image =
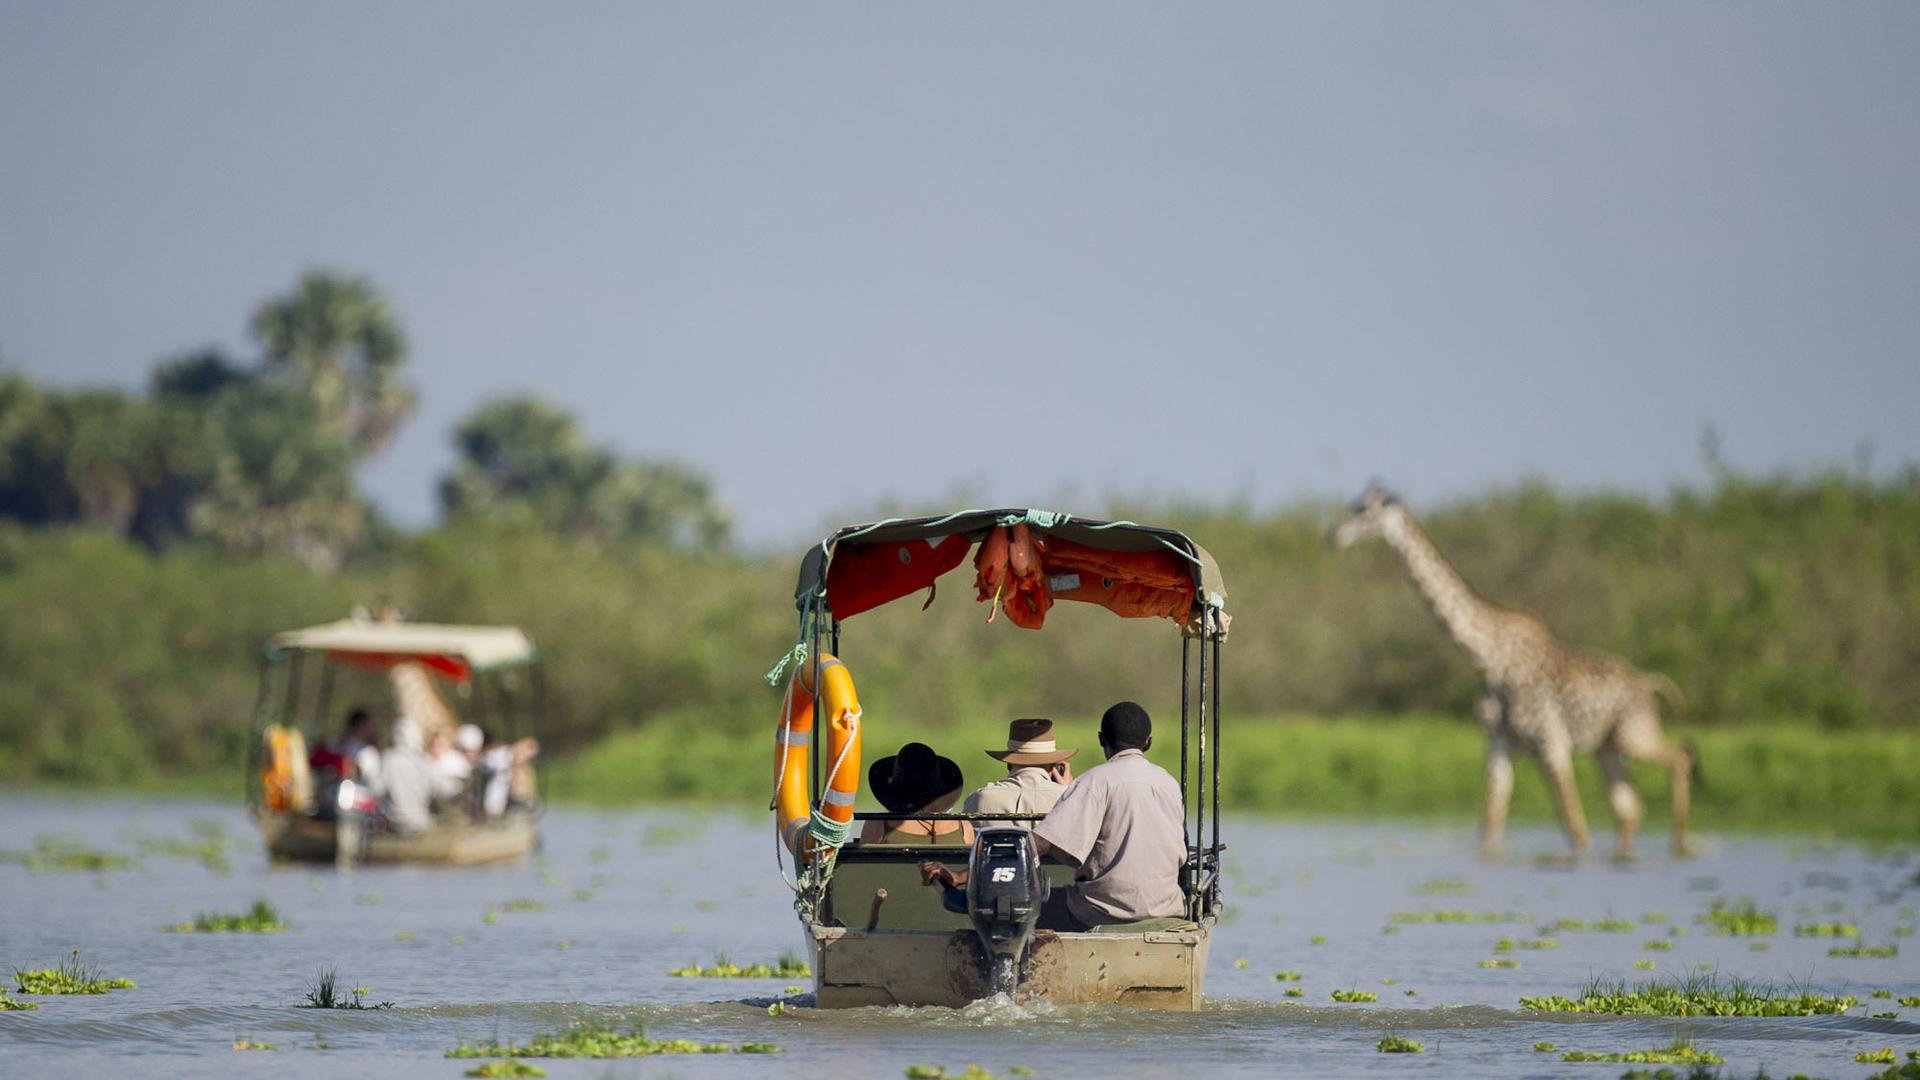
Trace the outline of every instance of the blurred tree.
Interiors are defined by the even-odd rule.
[[[416,404],[415,394],[400,376],[407,358],[406,339],[390,306],[364,278],[311,269],[302,275],[292,295],[263,303],[254,313],[250,329],[265,351],[268,372],[292,374],[308,391],[322,420],[346,436],[359,456],[377,453]]]
[[[623,462],[606,449],[587,444],[570,412],[550,403],[527,397],[510,397],[482,404],[454,431],[460,462],[441,480],[441,500],[448,519],[485,522],[512,527],[536,527],[564,535],[649,540],[685,549],[725,543],[730,527],[726,512],[716,503],[708,479],[686,466],[671,462]]]

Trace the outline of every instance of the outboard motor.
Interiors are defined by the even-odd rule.
[[[990,994],[1011,993],[1016,988],[1048,890],[1031,833],[1018,827],[991,827],[978,830],[969,865],[969,875],[966,887],[967,911],[986,956],[986,982]]]

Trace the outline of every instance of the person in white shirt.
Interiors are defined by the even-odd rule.
[[[1073,779],[1069,761],[1078,751],[1073,748],[1060,749],[1056,743],[1053,721],[1042,718],[1023,718],[1010,722],[1006,749],[984,751],[1007,766],[1008,775],[988,783],[967,796],[962,810],[972,813],[1000,813],[1044,816],[1054,807]],[[988,821],[977,822],[981,826],[1001,824],[1027,826],[1031,821]]]

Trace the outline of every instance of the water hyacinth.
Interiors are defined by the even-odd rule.
[[[669,970],[668,975],[680,977],[738,978],[788,978],[811,977],[811,966],[793,953],[783,953],[774,964],[734,965],[726,954],[717,954],[713,966],[690,965]]]
[[[108,978],[81,962],[78,950],[74,950],[69,959],[55,968],[15,972],[16,992],[47,995],[66,994],[102,994],[114,989],[136,989],[136,984],[125,978]]]
[[[288,931],[289,927],[281,918],[278,912],[264,899],[258,899],[247,912],[239,914],[199,913],[192,922],[168,925],[161,928],[170,932],[238,932],[271,933]]]
[[[1688,1039],[1681,1038],[1669,1046],[1643,1051],[1615,1052],[1597,1052],[1569,1051],[1561,1054],[1561,1060],[1571,1062],[1611,1062],[1704,1065],[1724,1063],[1724,1057],[1694,1047]]]
[[[1803,988],[1779,994],[1769,985],[1764,987],[1735,979],[1722,986],[1714,976],[1690,976],[1665,982],[1656,981],[1629,988],[1624,982],[1596,979],[1583,988],[1576,1000],[1560,996],[1524,997],[1519,1000],[1520,1008],[1537,1011],[1633,1015],[1685,1016],[1804,1016],[1842,1013],[1859,1002],[1853,996],[1827,997]]]
[[[482,1044],[465,1044],[444,1054],[450,1058],[501,1058],[524,1057],[569,1058],[623,1058],[673,1054],[751,1053],[780,1053],[780,1047],[764,1043],[745,1043],[736,1045],[717,1043],[704,1044],[691,1040],[657,1040],[646,1037],[644,1029],[637,1026],[624,1033],[607,1026],[582,1024],[557,1034],[541,1033],[524,1045],[511,1040],[504,1045],[496,1041]]]
[[[1384,1053],[1418,1053],[1423,1052],[1425,1048],[1423,1043],[1393,1035],[1388,1035],[1380,1039],[1376,1044],[1377,1051]]]

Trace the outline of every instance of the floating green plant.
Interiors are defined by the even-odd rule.
[[[1562,931],[1584,932],[1589,931],[1623,933],[1638,929],[1638,924],[1629,920],[1613,919],[1604,919],[1595,921],[1566,918],[1558,918],[1551,923],[1540,926],[1539,933],[1543,936]]]
[[[1471,896],[1475,891],[1470,881],[1464,877],[1439,877],[1426,880],[1416,885],[1413,890],[1417,895],[1430,896]]]
[[[1651,951],[1670,952],[1674,948],[1672,941],[1665,939],[1653,939],[1643,943],[1641,947],[1643,951]]]
[[[134,860],[124,855],[93,849],[72,838],[47,835],[35,837],[35,847],[30,851],[0,850],[0,863],[18,863],[34,873],[69,871],[85,872],[126,869],[134,865]]]
[[[1424,1051],[1425,1047],[1421,1042],[1393,1035],[1387,1035],[1376,1042],[1376,1051],[1384,1053],[1419,1053]]]
[[[1662,911],[1649,911],[1641,914],[1640,918],[1640,922],[1644,924],[1662,924],[1670,921],[1666,913]]]
[[[369,991],[361,986],[352,988],[350,997],[342,997],[337,992],[337,978],[335,968],[321,968],[314,983],[310,984],[306,992],[307,1003],[296,1007],[324,1009],[367,1010],[391,1009],[395,1006],[391,1000],[369,1005],[363,1002],[363,997]]]
[[[1723,898],[1716,898],[1707,912],[1698,917],[1695,921],[1711,925],[1713,933],[1747,936],[1778,933],[1778,919],[1773,913],[1758,910],[1751,899],[1744,898],[1736,904],[1730,903]]]
[[[202,912],[192,922],[168,925],[161,928],[171,932],[242,932],[265,933],[283,932],[289,929],[276,910],[264,899],[257,899],[246,913],[226,914]]]
[[[1237,968],[1245,968],[1250,966],[1250,960],[1243,958],[1239,958],[1234,961],[1234,966]]]
[[[1286,997],[1304,997],[1304,989],[1297,986],[1287,987],[1284,993]]]
[[[1920,996],[1903,996],[1898,999],[1898,1003],[1904,1007],[1915,1008],[1920,1008]]]
[[[1550,938],[1523,939],[1519,944],[1520,948],[1530,950],[1550,950],[1559,948],[1560,944],[1557,940]]]
[[[1540,1041],[1533,1044],[1533,1049],[1537,1052],[1551,1052],[1558,1049],[1557,1045],[1551,1042]]]
[[[1520,965],[1518,960],[1506,957],[1498,957],[1479,961],[1478,966],[1482,968],[1503,968],[1507,969],[1518,968]]]
[[[1500,938],[1495,944],[1493,950],[1496,954],[1506,953],[1510,953],[1516,948],[1516,942],[1514,938],[1509,936]]]
[[[962,1072],[951,1072],[943,1066],[922,1063],[908,1066],[904,1070],[904,1075],[911,1080],[998,1080],[994,1074],[976,1064],[967,1064]],[[1009,1071],[1018,1075],[1030,1075],[1033,1070],[1016,1065]]]
[[[547,1075],[544,1069],[537,1066],[511,1059],[494,1061],[466,1070],[464,1075],[471,1077],[496,1078],[518,1078],[543,1077]]]
[[[1748,947],[1749,951],[1760,952],[1768,951],[1770,948],[1770,943],[1763,941],[1754,941],[1749,943]]]
[[[1780,993],[1770,985],[1763,986],[1732,978],[1724,985],[1713,975],[1691,975],[1666,981],[1652,981],[1630,988],[1624,982],[1596,979],[1588,983],[1573,1000],[1562,996],[1524,997],[1518,1002],[1524,1010],[1627,1015],[1694,1016],[1800,1016],[1842,1013],[1859,1002],[1852,996],[1828,997],[1803,988]]]
[[[1877,1051],[1864,1051],[1856,1053],[1853,1059],[1856,1063],[1883,1064],[1894,1064],[1897,1060],[1896,1055],[1892,1048],[1887,1047]]]
[[[1890,1020],[1897,1019],[1899,1014],[1895,1011],[1889,1011],[1885,1012],[1871,1014],[1873,1018],[1877,1019]]]
[[[1859,958],[1895,958],[1898,954],[1898,946],[1893,944],[1881,946],[1867,946],[1857,943],[1850,947],[1833,947],[1828,950],[1828,957]]]
[[[774,964],[762,964],[742,966],[734,964],[726,954],[716,954],[714,965],[707,967],[692,965],[670,970],[668,975],[683,977],[758,978],[786,978],[811,977],[811,966],[793,953],[783,953]]]
[[[1656,965],[1654,961],[1650,959],[1636,959],[1633,963],[1633,968],[1641,970],[1652,970]]]
[[[1360,991],[1356,989],[1340,990],[1336,989],[1331,992],[1331,997],[1333,1001],[1350,1003],[1359,1002],[1377,1002],[1377,995],[1371,991]]]
[[[1721,1064],[1725,1059],[1713,1053],[1694,1047],[1688,1039],[1682,1038],[1668,1046],[1644,1051],[1618,1052],[1595,1052],[1569,1051],[1561,1054],[1561,1060],[1571,1062],[1613,1062],[1671,1064]]]
[[[1886,999],[1892,997],[1891,991],[1883,989],[1877,989],[1871,992],[1871,997],[1878,999]]]
[[[1395,911],[1389,916],[1393,922],[1408,924],[1479,924],[1520,923],[1533,921],[1532,914],[1515,911],[1490,911],[1478,912],[1454,909],[1443,910]]]
[[[581,1024],[558,1034],[540,1034],[524,1045],[510,1040],[504,1045],[496,1041],[483,1044],[465,1044],[444,1054],[450,1058],[503,1058],[526,1057],[575,1058],[621,1058],[671,1054],[743,1053],[779,1053],[781,1048],[768,1043],[745,1043],[734,1045],[719,1043],[704,1044],[691,1040],[656,1040],[648,1038],[640,1026],[623,1033],[610,1027]]]
[[[37,1003],[19,1001],[9,996],[7,992],[0,990],[0,1012],[9,1011],[26,1011],[35,1010],[39,1007]]]
[[[1796,925],[1793,932],[1797,937],[1860,937],[1857,925],[1852,922],[1831,921],[1827,922],[1803,923]]]
[[[14,975],[17,992],[43,995],[66,994],[101,994],[113,989],[136,989],[136,984],[124,978],[108,978],[81,962],[78,950],[74,950],[69,959],[55,968],[26,971],[17,970]]]
[[[1302,980],[1302,974],[1297,971],[1290,971],[1285,971],[1277,972],[1274,976],[1274,981],[1289,981],[1296,982]]]
[[[538,912],[550,910],[551,905],[543,900],[521,898],[509,900],[500,905],[500,909],[509,912]]]
[[[796,985],[790,985],[783,988],[783,993],[790,994],[797,994],[805,992],[802,986]]]
[[[1327,940],[1325,935],[1316,933],[1311,936],[1308,944],[1316,946],[1325,944]]]
[[[409,941],[414,940],[418,937],[415,931],[403,929],[396,932],[395,938],[399,941]]]
[[[277,1051],[278,1047],[269,1043],[243,1038],[236,1038],[232,1044],[232,1048],[237,1051]]]
[[[133,835],[132,840],[143,853],[190,859],[201,862],[207,869],[219,874],[230,873],[231,867],[225,851],[227,840],[224,828],[216,822],[202,821],[194,823],[193,829],[199,836],[194,840],[182,840],[174,838],[157,838],[141,834]]]

